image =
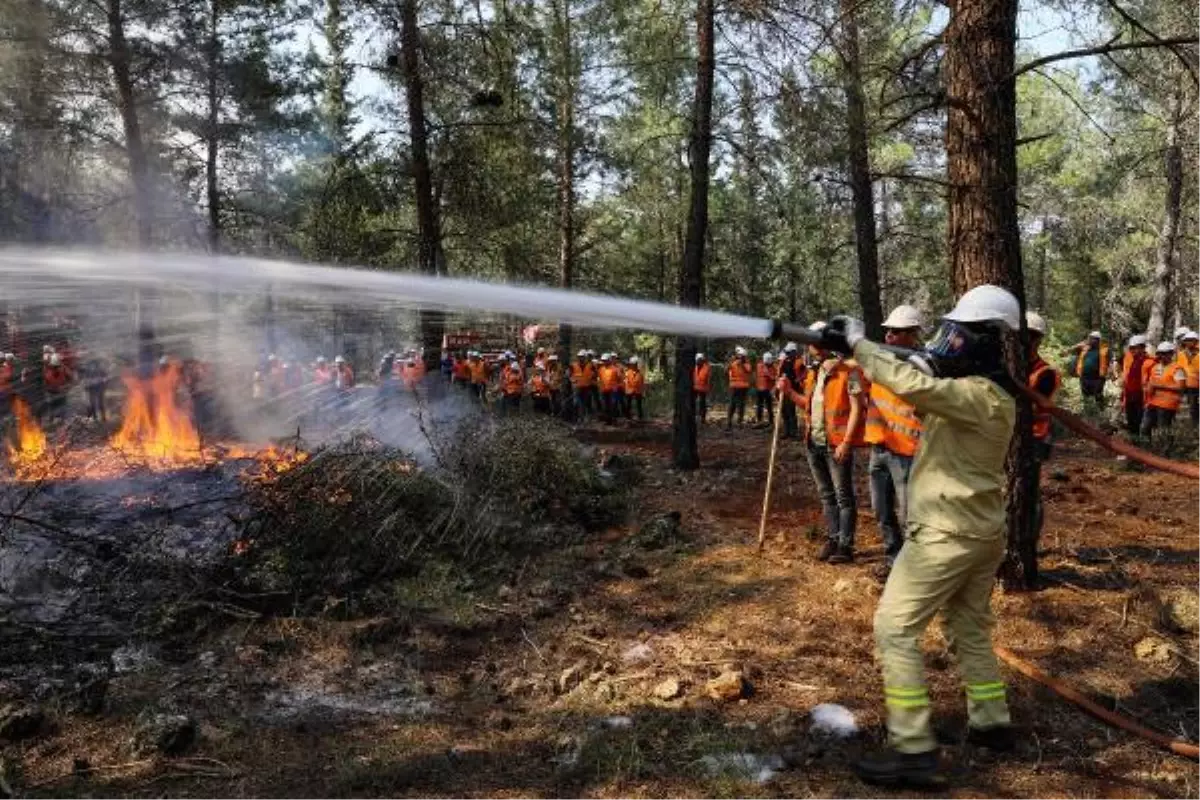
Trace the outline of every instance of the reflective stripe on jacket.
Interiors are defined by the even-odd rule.
[[[873,383],[870,389],[864,441],[869,444],[879,444],[896,455],[913,456],[919,446],[922,426],[913,406],[897,397],[892,391],[881,385]]]
[[[1180,406],[1183,391],[1186,385],[1186,371],[1175,361],[1165,364],[1156,362],[1150,370],[1146,390],[1146,406],[1172,411],[1176,411]]]

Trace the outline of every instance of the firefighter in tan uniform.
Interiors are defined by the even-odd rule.
[[[916,408],[924,423],[923,439],[912,466],[906,539],[887,581],[874,621],[876,646],[883,673],[889,742],[886,750],[865,756],[854,769],[866,781],[888,785],[927,785],[936,778],[938,761],[921,646],[923,633],[936,613],[943,612],[945,632],[965,678],[970,741],[997,749],[1011,749],[1013,740],[1005,691],[991,643],[990,600],[995,574],[1005,552],[1005,458],[1016,420],[1015,385],[1003,368],[1003,331],[1019,328],[1019,304],[1014,296],[1000,287],[984,285],[967,292],[944,320],[926,351],[913,355],[906,363],[865,338],[862,322],[844,318],[823,334],[829,348],[851,353],[872,382],[879,383]]]

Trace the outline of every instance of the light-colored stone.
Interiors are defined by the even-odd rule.
[[[1164,621],[1171,627],[1179,631],[1194,634],[1200,631],[1200,605],[1197,594],[1194,590],[1176,590],[1163,598],[1163,611]]]
[[[741,672],[733,671],[726,671],[706,684],[705,691],[708,696],[715,700],[729,702],[737,700],[749,695],[751,687]]]
[[[679,681],[674,678],[668,678],[656,685],[653,690],[653,693],[656,698],[667,701],[675,699],[682,694],[682,688]]]

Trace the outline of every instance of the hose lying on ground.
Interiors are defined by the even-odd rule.
[[[1003,661],[1016,670],[1050,689],[1060,696],[1072,702],[1102,721],[1127,731],[1162,747],[1178,755],[1200,761],[1200,748],[1190,742],[1180,741],[1148,728],[1133,720],[1108,710],[1097,704],[1072,687],[1052,677],[1002,646],[994,646],[995,653]]]

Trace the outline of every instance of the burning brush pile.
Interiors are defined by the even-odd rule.
[[[414,575],[428,559],[446,559],[466,568],[569,543],[586,531],[611,525],[623,519],[632,472],[603,471],[564,428],[549,427],[543,419],[480,420],[460,428],[437,451],[437,464],[424,469],[403,452],[362,437],[322,449],[284,471],[262,470],[254,480],[246,501],[253,509],[234,548],[231,582],[242,594],[278,597],[287,608],[320,612],[331,596],[340,598],[342,613],[352,616],[376,611],[389,605],[390,579]]]

